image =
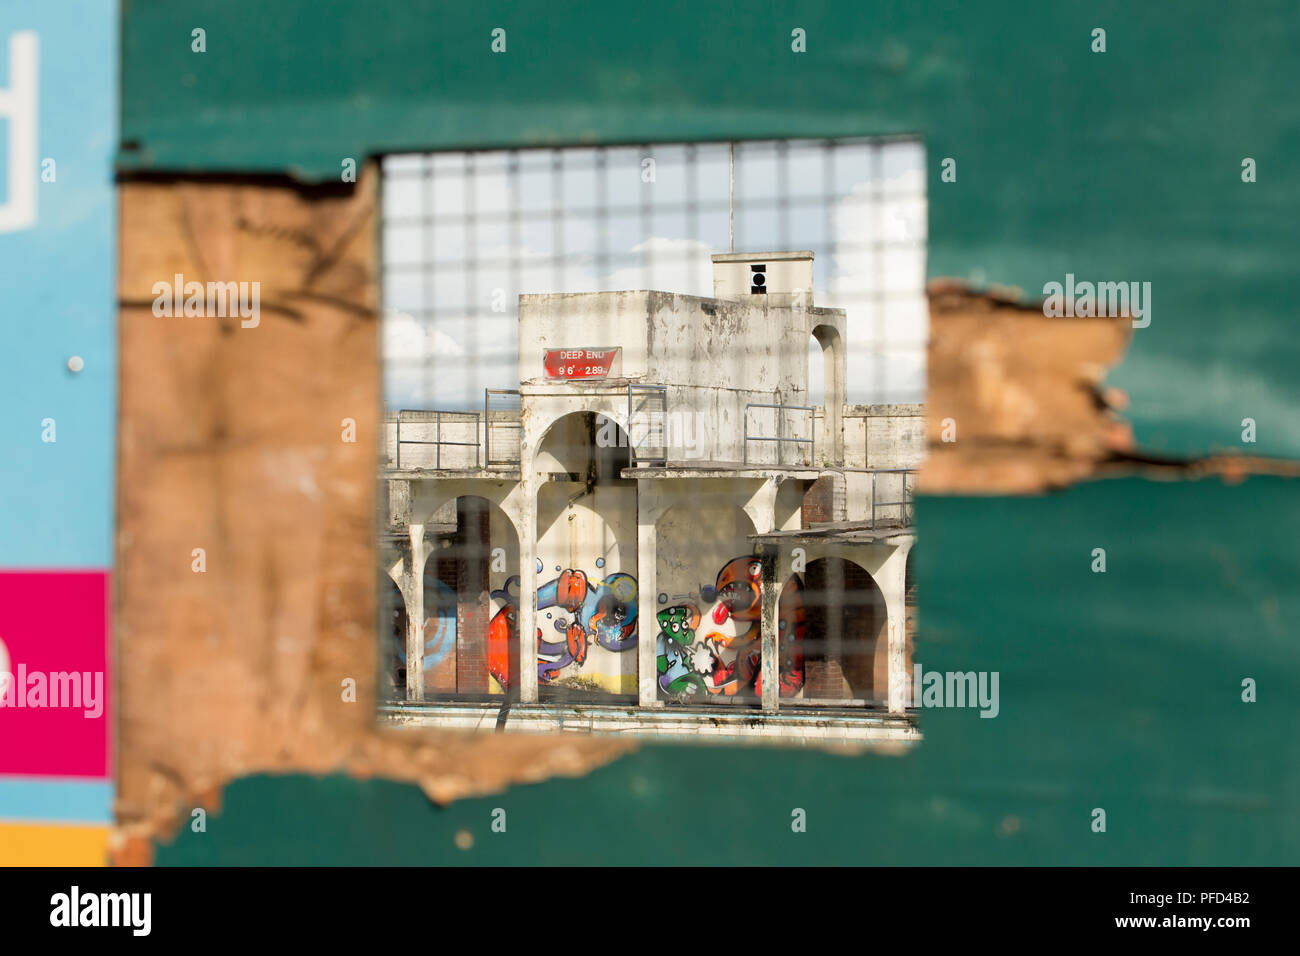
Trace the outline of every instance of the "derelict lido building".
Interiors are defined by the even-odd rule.
[[[400,723],[548,731],[573,730],[829,740],[914,739],[910,695],[909,555],[914,544],[909,501],[925,437],[918,405],[846,405],[846,313],[812,303],[812,252],[715,254],[713,298],[644,290],[519,296],[518,390],[487,389],[481,411],[404,410],[387,414],[383,479],[386,497],[381,559],[386,578],[381,657],[388,690],[385,718]],[[824,399],[815,405],[810,395],[809,340],[817,342]]]

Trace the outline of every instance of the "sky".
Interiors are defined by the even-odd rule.
[[[519,294],[649,289],[706,296],[713,294],[710,254],[729,251],[727,143],[467,152],[389,156],[383,164],[384,396],[391,410],[482,408],[484,388],[517,388],[517,298]],[[924,293],[926,218],[924,150],[916,141],[820,141],[738,142],[735,159],[735,251],[814,251],[814,305],[846,308],[848,321],[847,363],[849,403],[916,402],[923,400],[928,316]],[[810,391],[815,404],[821,392],[821,350],[810,340]]]

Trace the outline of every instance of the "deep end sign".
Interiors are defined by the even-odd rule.
[[[545,350],[544,362],[546,378],[573,379],[587,379],[604,378],[608,376],[620,349],[616,348],[601,348],[550,349]]]

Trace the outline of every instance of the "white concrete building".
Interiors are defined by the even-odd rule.
[[[682,734],[819,741],[911,740],[907,559],[914,540],[907,501],[924,442],[921,407],[845,405],[846,313],[813,304],[812,252],[714,255],[714,298],[645,291],[520,296],[518,391],[488,393],[483,412],[400,411],[389,415],[385,439],[386,531],[383,552],[394,629],[384,666],[399,677],[386,711],[390,720],[447,726]],[[820,345],[825,397],[815,408],[809,398],[809,340]]]

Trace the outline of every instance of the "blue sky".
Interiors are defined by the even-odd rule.
[[[481,407],[483,388],[517,386],[517,296],[522,293],[645,289],[712,295],[710,253],[728,251],[728,145],[677,145],[508,152],[451,153],[389,157],[384,164],[385,397],[392,408]],[[849,402],[920,401],[924,393],[924,346],[926,338],[924,149],[914,141],[790,142],[738,143],[736,151],[736,250],[812,249],[815,257],[815,304],[847,308]],[[647,159],[653,159],[653,181],[646,182]],[[493,311],[494,294],[505,310]]]

